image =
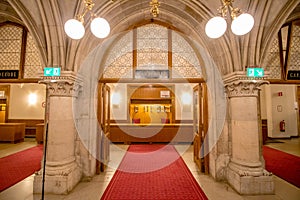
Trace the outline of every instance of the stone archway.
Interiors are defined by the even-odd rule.
[[[97,89],[98,81],[104,70],[101,65],[106,56],[106,50],[110,48],[111,44],[124,33],[121,33],[112,37],[105,42],[94,49],[87,57],[81,66],[78,74],[83,81],[82,86],[83,84],[82,90],[74,101],[74,117],[76,121],[76,127],[81,141],[90,154],[92,154],[97,160],[96,145],[97,132],[100,130],[97,120]],[[226,113],[226,102],[222,77],[213,61],[203,47],[195,42],[191,39],[189,39],[193,46],[195,51],[201,56],[203,65],[203,70],[205,70],[207,84],[210,96],[209,107],[210,112],[209,117],[209,122],[208,135],[210,135],[209,140],[205,141],[209,144],[210,148],[208,152],[211,152],[215,146],[223,129]],[[81,164],[90,166],[88,167],[84,167],[86,171],[82,174],[91,174],[95,173],[91,166],[93,166],[95,161],[90,161],[84,156],[80,159],[86,161]],[[220,155],[213,155],[210,162],[215,162],[215,157]],[[211,173],[215,173],[220,170],[213,169]],[[212,163],[211,166],[216,166],[216,164]],[[228,152],[223,152],[227,155],[228,155]]]

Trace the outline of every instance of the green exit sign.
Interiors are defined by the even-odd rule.
[[[264,75],[264,69],[262,68],[247,68],[247,76],[250,77],[263,77]]]
[[[45,68],[44,69],[44,76],[60,76],[61,72],[61,69],[58,67],[47,67]]]

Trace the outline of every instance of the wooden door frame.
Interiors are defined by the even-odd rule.
[[[298,137],[300,134],[300,86],[297,86],[297,94],[296,92],[297,96],[298,108]]]
[[[6,99],[5,103],[6,103],[5,120],[6,123],[8,120],[9,107],[10,91],[10,85],[0,85],[0,91],[4,91],[5,93],[6,98],[4,99]]]
[[[97,141],[97,151],[96,170],[96,174],[100,174],[100,171],[104,171],[106,167],[108,160],[108,158],[106,161],[106,157],[110,158],[109,157],[109,148],[110,126],[110,89],[108,85],[104,83],[98,83],[98,95],[97,118],[98,122]]]
[[[208,121],[208,102],[207,85],[204,83],[200,83],[202,84],[199,84],[193,88],[193,95],[197,94],[197,101],[198,105],[197,106],[198,110],[197,114],[198,114],[196,121],[194,119],[194,130],[195,134],[194,145],[194,160],[202,173],[203,172],[206,174],[210,173],[209,172],[209,148],[208,143],[203,140],[209,141],[206,137],[207,137],[208,127],[209,122]],[[200,151],[203,150],[204,158],[199,157]],[[194,106],[196,106],[195,104],[194,102]],[[202,145],[205,144],[205,146]],[[194,117],[195,119],[195,114]]]

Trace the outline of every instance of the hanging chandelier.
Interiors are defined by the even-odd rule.
[[[82,14],[77,15],[75,19],[70,19],[65,23],[64,28],[66,34],[71,38],[76,40],[80,39],[84,36],[85,32],[84,23],[84,18],[87,13],[90,13],[91,19],[92,19],[90,27],[91,31],[95,37],[100,38],[104,38],[108,36],[110,32],[110,26],[108,22],[103,18],[98,17],[91,11],[94,6],[93,0],[84,0],[84,4],[85,6],[84,10]]]
[[[251,31],[254,25],[254,20],[253,16],[247,13],[242,13],[241,9],[237,8],[234,8],[232,4],[235,0],[222,0],[223,5],[219,7],[218,12],[218,16],[211,18],[207,23],[205,27],[205,31],[207,36],[211,38],[218,38],[222,36],[225,32],[227,28],[226,18],[228,13],[230,14],[232,20],[231,27],[232,32],[236,35],[244,35]]]

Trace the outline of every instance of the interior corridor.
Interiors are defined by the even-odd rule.
[[[251,196],[240,196],[229,186],[225,183],[219,182],[215,182],[211,176],[200,173],[193,160],[193,147],[189,146],[186,151],[182,156],[185,162],[201,187],[209,199],[216,200],[240,200],[244,199],[255,200],[297,200],[300,196],[300,189],[275,176],[274,175],[275,191],[275,195]],[[91,180],[87,180],[79,183],[69,195],[45,195],[45,199],[50,200],[72,200],[76,199],[93,200],[99,200],[109,182],[113,176],[116,169],[112,168],[107,168],[105,172],[95,176]],[[40,200],[42,195],[33,195],[33,175],[15,185],[0,193],[0,200]],[[281,150],[294,155],[300,156],[300,138],[294,138],[290,139],[277,139],[265,144],[271,147]],[[16,144],[0,143],[0,158],[31,147],[36,146],[35,140],[30,138],[26,138],[25,142]],[[111,145],[111,158],[110,163],[115,163],[112,165],[117,166],[121,160],[129,145],[119,145]],[[186,148],[182,143],[178,145],[175,145],[177,149]]]

